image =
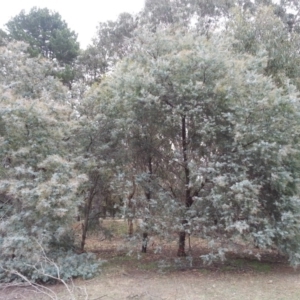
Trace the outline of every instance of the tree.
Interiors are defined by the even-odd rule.
[[[185,256],[185,239],[187,233],[198,235],[208,240],[212,248],[210,253],[202,258],[208,262],[217,257],[223,259],[224,253],[239,240],[264,248],[275,246],[288,255],[292,264],[297,265],[299,261],[299,215],[298,179],[300,174],[298,149],[299,117],[299,106],[297,90],[282,74],[283,88],[279,87],[276,81],[265,74],[268,58],[263,50],[253,56],[239,53],[234,49],[235,41],[223,34],[212,34],[210,39],[182,30],[167,29],[155,33],[147,31],[139,35],[133,52],[103,83],[109,91],[106,95],[112,104],[123,107],[117,119],[125,135],[122,144],[127,145],[133,138],[142,141],[155,138],[153,159],[160,161],[160,171],[151,175],[157,184],[148,202],[148,206],[142,205],[140,211],[141,215],[146,212],[152,214],[153,230],[162,233],[179,233],[179,256]],[[153,181],[143,180],[145,173],[134,167],[135,177],[145,191],[153,189]],[[149,131],[141,128],[142,123],[145,129],[154,126],[157,132],[151,135]],[[134,200],[147,199],[146,194],[137,194]],[[139,160],[144,154],[138,153],[132,160]],[[156,115],[159,124],[155,125],[152,115]],[[165,146],[160,146],[162,140],[167,141]]]
[[[80,71],[86,82],[90,85],[96,82],[100,82],[104,75],[111,70],[113,66],[133,49],[136,28],[148,28],[152,31],[170,26],[189,29],[196,28],[199,33],[208,35],[216,28],[224,27],[233,17],[233,9],[244,11],[248,18],[244,20],[246,25],[249,20],[250,16],[254,16],[261,6],[268,6],[272,11],[271,18],[278,16],[282,20],[284,28],[297,32],[298,24],[298,15],[299,5],[294,0],[281,1],[279,5],[269,0],[258,0],[254,1],[246,0],[241,1],[229,0],[216,0],[212,1],[200,0],[178,0],[174,1],[166,0],[161,1],[153,0],[147,0],[143,9],[135,16],[126,13],[120,14],[117,20],[104,22],[99,24],[96,35],[92,43],[79,57],[78,63]],[[293,14],[288,12],[292,6],[297,12]]]
[[[109,213],[112,217],[117,210],[114,206],[120,204],[120,198],[117,191],[114,188],[114,183],[117,173],[116,169],[121,165],[121,160],[125,152],[120,147],[120,132],[116,127],[115,115],[111,114],[107,107],[111,107],[111,103],[106,102],[104,97],[99,97],[99,89],[94,84],[85,94],[81,102],[76,104],[76,109],[78,116],[78,126],[73,133],[76,137],[77,142],[74,151],[74,156],[76,152],[76,161],[79,168],[88,176],[88,181],[83,187],[85,197],[84,202],[80,207],[79,213],[84,225],[82,233],[81,248],[84,249],[87,232],[94,225],[99,225],[99,217],[106,217]],[[101,95],[105,94],[105,89],[101,89]]]
[[[161,1],[151,0],[145,1],[145,7],[140,13],[135,16],[128,13],[123,13],[118,16],[117,20],[104,22],[99,23],[96,35],[91,45],[84,51],[81,54],[78,61],[81,71],[89,85],[95,82],[100,82],[103,76],[114,67],[116,63],[131,52],[134,46],[135,30],[138,28],[148,27],[155,31],[159,26],[180,25],[180,26],[189,27],[192,21],[196,20],[199,28],[205,27],[205,30],[207,30],[208,23],[202,24],[202,17],[216,15],[219,17],[226,13],[220,13],[221,9],[227,8],[227,14],[230,6],[227,2],[218,3],[218,1],[206,3],[208,1],[202,1],[200,6],[199,1],[187,0],[172,1],[168,0]]]
[[[133,33],[137,26],[137,18],[129,13],[121,13],[115,21],[100,22],[97,31],[96,36],[93,40],[92,44],[80,55],[79,62],[82,67],[82,73],[85,77],[88,83],[99,82],[106,73],[113,68],[113,66],[127,54],[132,46],[132,42],[129,41],[133,37]]]
[[[79,54],[79,44],[77,41],[77,34],[69,29],[67,24],[61,17],[59,13],[50,11],[46,8],[42,9],[33,7],[27,15],[24,10],[20,12],[20,14],[11,19],[6,25],[10,38],[15,40],[25,42],[30,45],[27,50],[33,58],[40,55],[51,60],[56,60],[59,64],[53,74],[61,80],[66,85],[71,89],[75,76],[75,72],[73,65],[75,60]]]
[[[214,0],[210,1],[202,0],[165,0],[161,1],[155,0],[146,0],[144,9],[140,12],[140,24],[148,26],[155,31],[157,28],[171,25],[181,27],[189,28],[193,27],[197,28],[200,32],[204,33],[217,25],[220,19],[225,19],[228,17],[230,10],[238,4],[236,0]]]
[[[77,41],[77,36],[74,31],[71,31],[68,27],[67,23],[63,21],[59,13],[50,11],[46,8],[42,9],[33,7],[27,15],[24,10],[20,12],[20,14],[11,19],[6,25],[10,37],[15,40],[28,43],[30,46],[28,50],[31,55],[34,56],[41,54],[45,57],[51,59],[57,59],[62,64],[71,64],[78,55],[79,53],[79,44]]]
[[[86,175],[80,171],[72,160],[72,131],[76,124],[76,118],[72,116],[74,112],[70,104],[66,90],[59,81],[48,74],[53,67],[49,61],[42,57],[32,58],[24,53],[24,43],[9,43],[6,47],[0,48],[0,95],[1,99],[0,112],[0,159],[1,163],[0,178],[0,256],[1,263],[0,281],[7,281],[14,280],[15,276],[7,271],[11,269],[22,274],[31,281],[41,280],[46,281],[50,278],[44,275],[41,269],[46,268],[51,276],[57,276],[57,270],[41,258],[46,255],[63,266],[63,278],[67,279],[75,275],[89,276],[96,271],[96,264],[83,271],[85,264],[85,260],[91,261],[91,256],[87,253],[78,258],[73,251],[74,243],[71,226],[75,219],[79,206],[83,201],[80,187],[87,181]],[[77,260],[73,267],[71,263]]]
[[[105,54],[105,50],[91,45],[79,55],[78,59],[79,69],[82,76],[87,84],[91,85],[96,82],[100,82],[102,78],[107,72],[109,68],[108,62]]]
[[[42,57],[36,58],[32,58],[23,54],[26,52],[27,44],[20,42],[15,43],[10,43],[5,47],[1,47],[0,65],[1,63],[0,80],[3,88],[6,93],[14,94],[16,96],[31,99],[35,99],[45,97],[49,97],[55,100],[66,100],[67,95],[65,90],[58,80],[51,76],[55,71],[57,65],[50,61]]]
[[[279,17],[275,14],[278,10],[278,7],[270,6],[258,6],[254,15],[248,11],[243,11],[239,8],[235,10],[229,23],[229,30],[236,40],[236,50],[240,52],[247,53],[254,55],[260,52],[263,47],[267,52],[268,61],[265,70],[265,74],[274,78],[279,84],[281,81],[281,75],[288,76],[295,85],[299,88],[299,77],[300,71],[298,62],[299,58],[298,51],[300,43],[300,35],[297,31],[290,32],[290,28],[284,20],[282,20],[283,16]],[[251,26],[249,26],[250,22],[251,18]]]

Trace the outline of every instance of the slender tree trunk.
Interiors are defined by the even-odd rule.
[[[99,175],[95,175],[91,178],[93,181],[93,185],[90,190],[89,193],[88,197],[85,202],[84,211],[83,221],[82,226],[82,230],[81,247],[81,251],[85,251],[84,250],[86,239],[87,233],[89,226],[89,218],[93,200],[96,194],[98,182],[99,180]]]
[[[133,207],[132,199],[134,195],[136,190],[136,186],[134,178],[133,179],[133,188],[132,192],[128,195],[128,207],[130,211],[131,209],[132,211]],[[128,218],[128,235],[130,238],[133,234],[133,218],[134,217],[130,216]],[[131,210],[130,213],[131,214],[132,214]]]
[[[144,232],[143,235],[142,249],[141,252],[143,253],[147,253],[148,237],[148,232]]]
[[[96,186],[98,181],[98,177],[96,180],[96,182],[93,187],[90,191],[88,198],[86,200],[84,210],[84,217],[82,225],[82,230],[81,247],[81,251],[85,251],[84,250],[86,239],[87,233],[89,225],[89,218],[93,200],[96,193]]]
[[[184,114],[181,119],[182,139],[182,146],[183,160],[185,179],[185,204],[186,208],[188,208],[192,205],[193,201],[191,193],[190,184],[190,171],[188,165],[188,141],[187,132],[186,117]],[[185,249],[186,233],[184,230],[179,233],[179,245],[177,255],[180,257],[186,256]],[[182,220],[182,224],[184,228],[184,226],[187,222],[186,220]]]
[[[148,239],[148,233],[146,230],[143,234],[142,248],[141,252],[144,253],[148,252],[147,251]],[[151,183],[151,177],[153,173],[152,166],[152,159],[151,155],[149,155],[148,160],[148,167],[149,177],[150,175],[149,183]],[[149,203],[151,198],[151,193],[150,188],[145,192],[146,199],[147,199]]]
[[[186,233],[187,232],[183,231],[179,233],[179,245],[177,253],[177,256],[181,257],[185,257],[186,256],[185,249]]]
[[[128,235],[130,238],[133,234],[133,219],[132,218],[128,218]]]

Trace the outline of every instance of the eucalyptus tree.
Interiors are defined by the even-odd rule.
[[[144,9],[140,13],[140,17],[139,24],[149,24],[154,31],[158,26],[167,25],[177,25],[188,27],[195,27],[200,33],[206,33],[217,27],[224,26],[224,22],[232,19],[232,10],[237,9],[252,15],[255,15],[258,9],[263,6],[268,7],[273,11],[273,14],[279,17],[285,25],[288,31],[299,32],[299,2],[294,0],[283,0],[279,1],[271,0],[213,0],[209,1],[205,0],[165,0],[161,1],[155,0],[146,0]]]
[[[165,0],[161,1],[155,0],[146,0],[144,8],[140,13],[140,25],[149,25],[152,31],[162,26],[178,26],[188,28],[194,27],[203,34],[215,27],[222,21],[222,22],[230,16],[230,11],[235,7],[242,7],[246,8],[253,5],[253,6],[257,5],[257,2],[264,2],[264,0],[260,0],[254,1],[255,5],[251,0],[238,1],[234,0],[213,0],[209,1],[205,0]]]
[[[171,26],[182,28],[197,29],[200,34],[208,34],[217,28],[219,29],[229,25],[226,23],[234,18],[237,23],[236,26],[237,30],[242,37],[245,33],[244,39],[253,37],[256,34],[250,30],[255,30],[253,26],[248,26],[251,16],[256,16],[257,12],[261,14],[261,6],[268,7],[269,11],[267,18],[274,19],[274,16],[278,16],[282,20],[285,31],[299,32],[299,26],[298,22],[299,14],[299,4],[293,0],[278,1],[264,0],[215,0],[211,1],[201,0],[175,0],[177,1],[165,0],[161,1],[155,0],[147,0],[143,9],[135,16],[128,13],[123,13],[114,21],[100,22],[95,37],[87,49],[83,51],[79,57],[78,63],[81,69],[80,73],[85,77],[85,81],[90,85],[96,82],[100,82],[107,72],[111,70],[114,65],[126,55],[130,53],[133,47],[136,29],[149,28],[154,31],[160,28]],[[243,24],[234,17],[233,11],[239,11],[243,14]],[[262,37],[258,37],[256,33],[257,38],[254,44],[261,41]],[[282,44],[284,44],[289,34],[287,33]],[[278,41],[280,39],[277,35],[274,40]],[[250,32],[242,32],[242,30],[247,30]]]
[[[83,79],[85,83],[91,86],[92,85],[97,82],[100,82],[102,78],[108,72],[109,66],[104,49],[97,47],[93,45],[89,45],[86,49],[82,51],[78,58],[79,73]]]
[[[89,84],[101,81],[102,77],[120,60],[130,51],[131,45],[130,39],[133,37],[133,33],[137,26],[138,22],[137,17],[128,13],[121,13],[115,21],[100,22],[97,28],[97,31],[94,39],[87,49],[83,51],[79,58],[79,63],[82,68],[82,73]]]
[[[82,72],[89,84],[101,81],[101,78],[119,61],[125,56],[130,53],[133,48],[135,33],[136,28],[150,27],[151,31],[160,26],[177,25],[188,27],[194,21],[206,16],[212,16],[220,11],[220,7],[226,6],[224,1],[217,1],[211,2],[204,1],[182,0],[171,1],[167,0],[160,1],[154,0],[147,0],[143,9],[136,15],[132,15],[128,13],[121,13],[115,21],[100,22],[94,39],[87,49],[83,51],[79,58],[79,63],[82,68]],[[228,8],[233,6],[228,4]],[[205,26],[209,25],[206,21]],[[220,13],[217,15],[220,17]]]

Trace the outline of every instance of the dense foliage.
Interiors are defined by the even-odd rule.
[[[300,44],[298,17],[299,6],[297,1],[282,1],[278,5],[266,0],[252,1],[148,0],[139,15],[121,14],[117,20],[100,23],[93,43],[76,59],[79,49],[75,36],[57,14],[52,14],[46,9],[34,9],[27,15],[23,12],[8,23],[9,33],[0,32],[0,258],[4,263],[0,272],[0,281],[15,279],[8,272],[14,268],[32,280],[48,280],[43,272],[54,276],[57,264],[63,269],[64,279],[74,276],[91,277],[97,270],[98,264],[89,253],[77,257],[74,249],[84,250],[88,229],[101,217],[120,215],[129,221],[129,234],[133,239],[132,222],[135,218],[142,219],[140,230],[136,234],[142,245],[142,251],[147,252],[148,236],[153,234],[170,239],[178,238],[178,256],[186,256],[186,234],[206,239],[211,250],[201,258],[209,263],[216,259],[225,259],[226,252],[233,251],[242,243],[249,252],[254,246],[263,249],[276,249],[286,255],[293,266],[300,264],[300,205],[299,190],[300,168],[299,138],[300,128],[299,77],[300,69],[298,48]],[[80,243],[76,245],[71,226],[80,216],[83,227]],[[43,32],[30,32],[40,20],[48,20]],[[68,91],[60,81],[69,85]],[[69,53],[66,58],[58,53]]]
[[[0,155],[2,164],[0,178],[1,224],[0,228],[1,236],[0,240],[1,260],[6,262],[6,266],[13,266],[19,270],[31,269],[40,263],[40,256],[43,250],[48,255],[60,249],[71,250],[74,245],[70,237],[70,227],[73,222],[79,206],[84,198],[79,193],[79,187],[88,179],[76,167],[72,160],[71,145],[72,141],[70,137],[72,129],[76,124],[72,119],[73,111],[67,97],[65,89],[58,80],[48,75],[49,70],[53,67],[50,62],[42,58],[31,58],[24,53],[25,45],[18,43],[12,43],[0,49],[1,79],[0,132]],[[10,276],[1,272],[1,276],[9,280]],[[66,260],[70,255],[66,252]],[[63,255],[58,256],[61,260]]]
[[[278,247],[289,254],[292,262],[297,262],[299,249],[296,242],[299,228],[298,218],[299,210],[298,188],[299,168],[298,138],[299,130],[299,106],[297,89],[285,79],[284,86],[278,87],[272,78],[265,75],[268,58],[263,50],[255,57],[235,52],[232,40],[216,34],[208,40],[193,33],[177,32],[171,34],[167,30],[152,34],[148,32],[139,35],[135,45],[136,49],[99,88],[100,96],[112,105],[111,118],[117,119],[124,135],[120,139],[120,146],[127,150],[130,169],[121,171],[129,172],[128,178],[133,176],[142,189],[135,197],[135,214],[145,219],[145,226],[156,233],[166,234],[165,228],[170,233],[181,232],[178,254],[185,255],[184,242],[186,232],[208,239],[220,255],[241,240],[259,247]],[[115,112],[116,106],[123,108]],[[106,95],[100,94],[104,89]]]

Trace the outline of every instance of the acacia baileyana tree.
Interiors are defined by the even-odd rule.
[[[14,280],[14,275],[9,273],[10,268],[19,272],[31,280],[49,280],[42,272],[46,267],[48,274],[57,276],[55,268],[42,259],[47,255],[55,260],[59,259],[65,279],[75,275],[91,276],[93,267],[83,270],[85,264],[80,257],[76,258],[72,252],[73,243],[70,234],[70,225],[74,222],[78,207],[83,200],[79,193],[81,185],[88,179],[76,169],[70,148],[72,142],[71,131],[76,125],[66,91],[59,81],[48,75],[51,64],[43,58],[30,58],[23,52],[24,44],[14,43],[0,49],[0,159],[1,163],[0,174],[0,281]]]
[[[292,264],[297,265],[299,261],[299,175],[299,97],[296,88],[281,73],[281,85],[270,76],[265,75],[268,67],[268,54],[263,48],[254,55],[242,54],[235,49],[235,41],[224,34],[213,34],[209,39],[184,30],[177,31],[164,29],[155,33],[143,30],[137,37],[134,50],[102,84],[99,96],[105,104],[108,114],[118,120],[116,128],[124,133],[119,145],[129,153],[128,168],[124,167],[122,172],[133,175],[141,190],[135,196],[135,215],[144,219],[144,225],[147,230],[165,235],[179,233],[179,256],[185,256],[185,241],[187,233],[207,239],[212,251],[202,259],[209,261],[215,258],[224,258],[225,253],[240,241],[263,248],[276,247],[288,255]]]

